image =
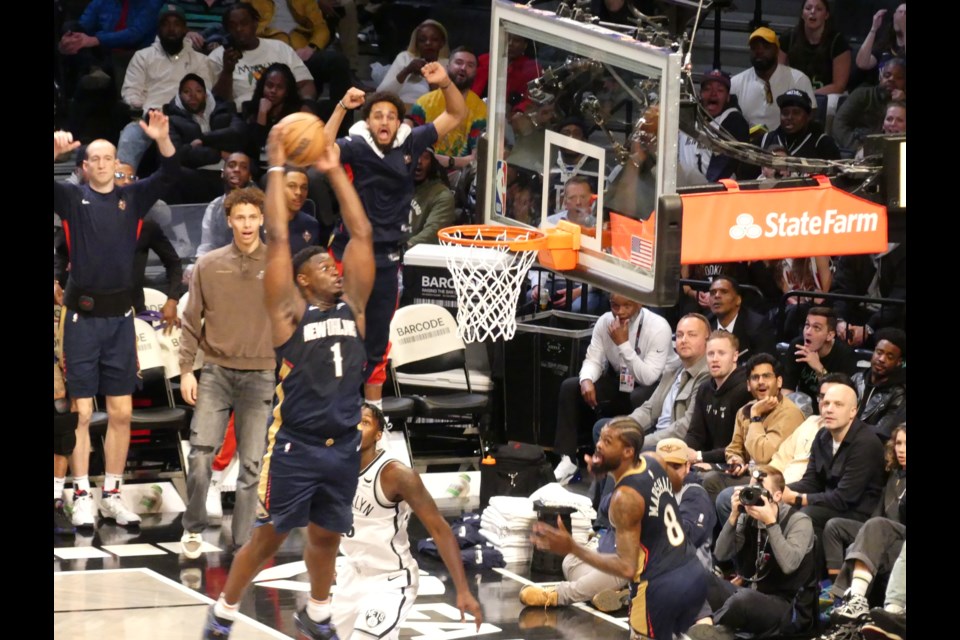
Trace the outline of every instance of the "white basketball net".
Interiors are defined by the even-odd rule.
[[[457,318],[459,337],[466,343],[500,339],[511,340],[515,335],[517,305],[522,282],[537,255],[537,251],[512,251],[506,244],[491,248],[459,244],[448,241],[441,237],[440,243],[453,249],[446,257],[447,266],[454,279],[458,305]],[[477,240],[491,240],[489,236],[485,237],[479,234],[472,238],[461,236],[458,229],[452,237]],[[515,240],[527,240],[531,234],[524,233],[508,239]],[[508,238],[505,232],[495,239],[504,243]]]

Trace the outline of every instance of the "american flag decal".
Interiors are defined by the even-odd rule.
[[[652,269],[654,252],[653,243],[636,235],[631,235],[630,256],[630,262],[643,268]]]

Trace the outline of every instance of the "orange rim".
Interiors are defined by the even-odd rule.
[[[440,230],[437,235],[441,241],[456,245],[492,248],[506,247],[512,251],[534,251],[542,249],[546,246],[546,236],[540,230],[502,225],[455,225]]]

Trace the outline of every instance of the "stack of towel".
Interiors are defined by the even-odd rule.
[[[538,518],[530,498],[499,496],[493,496],[482,514],[480,534],[493,544],[502,553],[505,563],[529,562],[532,556],[532,546],[529,539],[533,525]]]
[[[482,513],[480,534],[502,552],[504,560],[508,563],[529,562],[533,554],[533,548],[530,539],[531,530],[538,517],[535,504],[551,507],[570,507],[576,510],[571,515],[572,536],[577,543],[586,544],[592,531],[592,524],[597,515],[589,498],[569,491],[557,483],[551,483],[535,491],[529,498],[498,496],[491,497],[489,505]]]
[[[557,483],[550,483],[539,489],[530,496],[531,501],[547,507],[569,507],[576,510],[570,515],[572,528],[571,534],[577,543],[586,544],[592,532],[593,520],[598,516],[589,497],[574,493]]]

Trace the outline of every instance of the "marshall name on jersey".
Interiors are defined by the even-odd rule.
[[[413,510],[405,501],[393,502],[384,495],[380,480],[382,470],[388,464],[397,460],[381,450],[376,459],[360,472],[359,482],[353,503],[353,528],[341,538],[341,549],[354,566],[359,567],[365,573],[384,573],[402,570],[417,571],[417,564],[411,553],[407,529],[407,523]]]
[[[308,306],[297,329],[286,343],[276,349],[277,357],[281,360],[280,381],[276,391],[277,401],[274,411],[274,425],[289,434],[313,441],[339,437],[356,430],[361,418],[360,411],[362,400],[360,390],[363,383],[366,352],[351,309],[345,302],[338,302],[335,306],[324,311],[315,306]]]

